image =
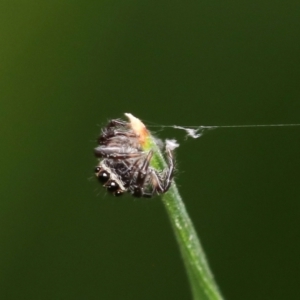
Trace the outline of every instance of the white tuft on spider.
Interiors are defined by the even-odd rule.
[[[153,150],[145,151],[141,148],[140,137],[132,128],[131,124],[119,119],[112,119],[102,131],[98,139],[99,146],[95,148],[94,153],[99,159],[99,163],[95,170],[95,175],[105,188],[115,196],[119,196],[127,191],[135,197],[151,197],[157,194],[162,194],[168,191],[170,187],[174,173],[174,160],[172,152],[175,147],[166,146],[166,155],[168,162],[168,167],[161,171],[156,169],[151,166],[151,161],[153,154]]]

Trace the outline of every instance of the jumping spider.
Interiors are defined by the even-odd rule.
[[[174,161],[172,151],[166,147],[166,156],[168,160],[168,167],[162,171],[158,171],[150,165],[153,154],[153,150],[145,151],[142,149],[138,134],[134,131],[129,123],[119,119],[115,119],[110,121],[106,127],[102,131],[98,141],[99,146],[95,148],[94,154],[99,158],[99,164],[95,169],[95,174],[104,187],[115,196],[120,196],[125,192],[129,192],[135,197],[151,197],[156,194],[164,194],[170,187],[174,173]]]

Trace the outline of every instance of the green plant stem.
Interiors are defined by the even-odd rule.
[[[196,300],[219,300],[223,299],[215,282],[199,240],[191,220],[176,186],[174,181],[168,192],[164,194],[162,199],[165,206],[171,222],[182,256],[189,279],[192,291],[193,297]],[[160,169],[167,167],[166,162],[162,154],[153,137],[149,137],[149,145],[154,151],[153,166]]]

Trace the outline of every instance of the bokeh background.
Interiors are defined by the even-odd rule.
[[[30,1],[2,1],[0,12],[0,94],[1,180],[0,211],[0,299],[192,299],[179,251],[160,197],[150,199],[114,198],[106,194],[94,178],[93,171],[96,161],[93,152],[100,129],[111,118],[122,118],[124,112],[131,112],[147,124],[170,125],[216,125],[300,123],[300,17],[300,2],[295,0],[279,1],[264,0],[244,1],[94,1],[90,0]],[[181,145],[176,153],[177,167],[176,181],[203,245],[219,286],[226,299],[297,299],[299,295],[300,263],[299,217],[300,127],[233,129],[216,129],[196,140],[186,139],[183,132],[155,127],[154,131],[162,138],[176,138]]]

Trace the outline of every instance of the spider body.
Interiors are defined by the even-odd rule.
[[[156,194],[161,194],[166,192],[170,187],[174,173],[174,161],[171,149],[166,148],[166,154],[168,161],[168,167],[164,170],[160,171],[152,167],[150,163],[153,155],[153,150],[144,151],[141,146],[138,134],[131,128],[130,124],[122,120],[116,119],[110,121],[106,127],[102,129],[101,135],[98,139],[99,146],[95,148],[94,154],[99,158],[99,163],[95,170],[95,175],[107,190],[115,196],[120,196],[127,191],[135,197],[151,197]]]

